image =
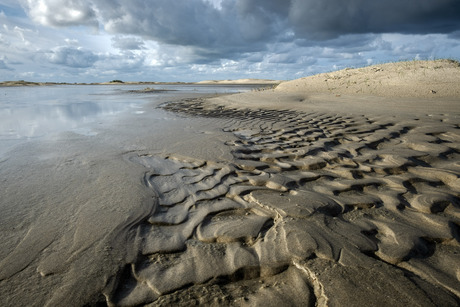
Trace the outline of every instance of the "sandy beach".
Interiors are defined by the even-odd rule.
[[[198,305],[231,306],[460,306],[460,63],[448,60],[391,63],[327,73],[290,81],[259,91],[213,97],[181,97],[156,105],[170,115],[175,124],[164,130],[146,115],[93,137],[70,134],[63,135],[52,146],[46,142],[29,144],[14,150],[0,160],[0,235],[0,303],[4,306],[188,306]]]

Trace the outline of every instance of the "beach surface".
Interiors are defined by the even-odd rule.
[[[195,83],[198,84],[207,84],[224,85],[228,84],[229,85],[248,85],[252,84],[263,85],[271,85],[275,86],[282,82],[278,80],[260,79],[237,79],[235,80],[206,80]]]
[[[281,83],[273,89],[213,97],[181,97],[158,105],[165,113],[165,119],[175,123],[166,127],[148,118],[148,113],[91,137],[72,134],[62,135],[51,144],[44,142],[25,145],[4,156],[0,162],[1,215],[0,220],[0,302],[5,306],[29,305],[46,306],[188,306],[192,305],[239,306],[458,306],[460,302],[460,65],[456,61],[439,60],[393,63],[328,73]]]

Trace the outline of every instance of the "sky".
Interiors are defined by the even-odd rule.
[[[117,79],[125,81],[192,81],[250,78],[289,80],[323,72],[403,60],[450,58],[460,60],[460,0],[69,0],[0,0],[0,81],[17,80],[59,82],[97,82]]]

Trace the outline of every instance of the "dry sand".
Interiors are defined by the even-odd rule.
[[[13,176],[25,186],[31,179],[37,192],[28,194],[28,202],[59,201],[68,192],[75,200],[75,208],[65,205],[63,210],[72,210],[62,220],[53,221],[52,210],[38,222],[22,202],[19,208],[2,207],[11,210],[23,210],[24,222],[2,227],[4,249],[0,253],[0,295],[3,305],[62,305],[107,304],[113,306],[187,306],[195,304],[253,306],[459,306],[460,298],[460,70],[458,63],[444,60],[387,64],[354,70],[347,70],[281,83],[276,89],[204,99],[186,99],[165,105],[164,109],[184,115],[174,132],[164,131],[165,142],[161,151],[151,150],[159,140],[151,140],[145,132],[135,146],[128,142],[134,135],[116,135],[129,145],[122,154],[108,153],[90,158],[82,152],[89,146],[74,141],[65,151],[76,152],[72,160],[60,158],[67,185],[50,182],[45,175],[43,184],[56,190],[45,194],[33,179],[39,163],[56,164],[39,150],[26,174],[12,174],[1,182],[2,192],[11,203],[20,198],[21,188],[7,182]],[[65,222],[70,230],[61,235],[52,230]],[[21,157],[11,157],[9,163],[20,163]],[[86,176],[91,183],[81,184]]]

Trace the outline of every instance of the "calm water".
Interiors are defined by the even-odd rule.
[[[143,113],[142,105],[169,97],[173,98],[179,94],[190,93],[227,93],[248,91],[252,87],[244,86],[219,86],[189,85],[158,85],[152,86],[157,89],[174,90],[170,91],[151,93],[133,93],[132,90],[141,90],[147,87],[146,85],[61,85],[57,86],[31,87],[0,87],[0,153],[5,152],[10,146],[32,139],[42,138],[52,134],[67,131],[90,135],[94,132],[93,127],[99,123],[106,123],[126,112],[137,113]]]

